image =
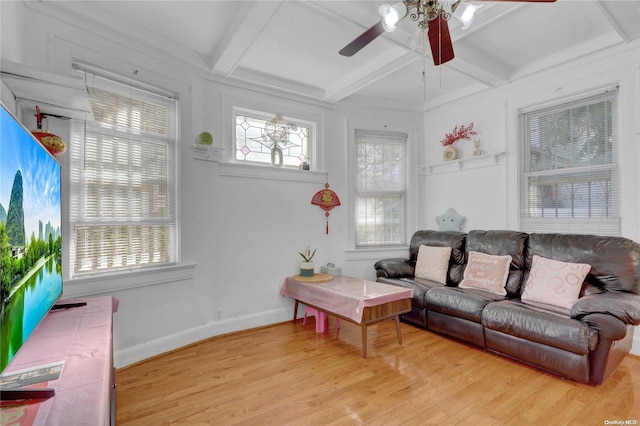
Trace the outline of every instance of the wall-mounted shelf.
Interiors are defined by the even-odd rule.
[[[505,152],[501,152],[497,153],[464,158],[421,166],[420,171],[420,175],[427,175],[479,168],[503,164],[505,160],[506,154]]]
[[[219,162],[223,162],[223,155],[224,149],[216,147],[199,144],[192,144],[193,158],[197,160]]]
[[[57,116],[93,121],[94,119],[87,88],[82,79],[63,75],[55,74],[10,61],[2,60],[0,64],[1,79],[12,93],[16,101],[16,106],[20,108],[35,111],[35,105],[39,106],[42,113]]]

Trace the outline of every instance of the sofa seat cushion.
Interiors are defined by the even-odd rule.
[[[586,354],[595,349],[598,339],[597,331],[589,328],[587,324],[579,320],[573,319],[569,316],[525,304],[519,301],[510,300],[487,304],[482,313],[482,323],[485,328],[490,329],[527,340],[569,351],[578,354]]]
[[[377,282],[388,284],[411,289],[413,293],[412,298],[412,306],[423,308],[425,307],[425,295],[428,290],[438,287],[444,287],[444,284],[425,279],[415,278],[390,278],[378,277]]]
[[[504,300],[504,297],[487,291],[470,289],[463,289],[455,287],[440,287],[429,290],[425,296],[425,302],[427,309],[480,323],[484,307],[489,303],[497,301]]]

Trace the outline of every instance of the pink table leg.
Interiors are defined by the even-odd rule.
[[[324,333],[326,329],[325,329],[327,321],[328,321],[327,313],[318,310],[317,312],[316,321],[316,332],[319,333]]]

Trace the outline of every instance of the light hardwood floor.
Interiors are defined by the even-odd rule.
[[[617,421],[640,425],[640,357],[628,356],[603,386],[592,386],[579,384],[409,325],[402,323],[403,345],[398,345],[393,320],[369,327],[368,359],[362,359],[360,327],[342,320],[341,330],[336,329],[334,317],[329,317],[329,330],[324,334],[316,334],[313,317],[304,327],[301,320],[215,337],[125,368],[117,370],[117,424],[122,426],[159,424],[264,425],[420,425],[424,424],[451,425],[613,425]]]

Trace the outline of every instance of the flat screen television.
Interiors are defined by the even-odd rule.
[[[33,332],[61,296],[63,287],[62,272],[61,199],[61,168],[59,163],[0,102],[0,287],[1,305],[0,326],[0,372],[4,371]]]

